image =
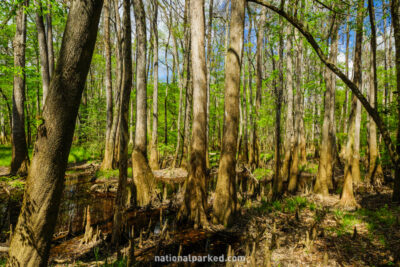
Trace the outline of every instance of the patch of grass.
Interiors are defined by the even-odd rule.
[[[270,169],[259,168],[255,169],[253,173],[256,179],[259,180],[260,180],[267,177],[271,175],[273,171]]]
[[[96,173],[96,177],[98,178],[102,177],[101,178],[111,179],[109,178],[118,178],[119,176],[119,170],[117,169],[113,170],[98,170]],[[130,166],[127,171],[128,171],[128,177],[132,177],[132,169]]]
[[[5,266],[7,261],[6,258],[0,258],[0,266]]]
[[[308,200],[304,197],[298,196],[294,196],[296,197],[289,198],[285,200],[285,211],[294,212],[298,209],[301,210],[307,207],[308,203]]]
[[[376,210],[361,209],[357,211],[357,214],[363,217],[364,220],[367,221],[369,230],[374,230],[383,227],[389,227],[393,226],[396,222],[396,220],[395,211],[390,209],[389,208],[387,204],[384,205],[384,206]]]
[[[84,161],[88,161],[96,159],[100,157],[98,150],[96,153],[93,149],[87,149],[83,147],[79,146],[73,146],[71,149],[68,159],[69,164],[70,163],[75,163]],[[0,148],[0,166],[10,166],[12,155],[12,150],[11,146],[7,146],[1,145]],[[32,159],[32,148],[28,149],[29,158]]]

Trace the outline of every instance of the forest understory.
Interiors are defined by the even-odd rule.
[[[356,186],[354,192],[358,207],[346,208],[338,206],[340,199],[339,193],[343,185],[343,170],[335,169],[335,178],[336,192],[328,196],[322,196],[312,193],[315,176],[307,173],[302,180],[303,189],[293,195],[286,195],[280,200],[273,201],[267,198],[272,179],[265,172],[256,178],[248,170],[239,173],[239,177],[248,183],[248,189],[238,192],[240,211],[232,225],[228,228],[215,224],[206,229],[195,229],[178,223],[176,219],[178,208],[182,205],[183,195],[181,184],[188,173],[182,169],[165,169],[158,173],[158,203],[139,209],[127,209],[126,225],[134,225],[134,238],[124,235],[124,241],[118,249],[109,244],[112,224],[112,213],[118,182],[117,172],[99,172],[100,162],[94,160],[87,163],[71,163],[66,173],[66,187],[50,252],[49,266],[125,266],[130,250],[130,241],[135,243],[134,256],[137,266],[183,266],[182,263],[154,263],[155,255],[230,255],[245,256],[247,261],[233,263],[229,266],[393,266],[400,262],[400,207],[391,201],[391,183],[378,186],[368,186],[363,183]],[[3,230],[0,236],[0,248],[9,245],[9,232],[3,227],[16,222],[23,192],[24,179],[16,177],[8,178],[8,167],[0,167],[0,184],[3,189],[0,196],[5,205],[1,205],[3,217],[0,222]],[[214,167],[210,172],[208,206],[212,208],[216,180]],[[6,260],[6,252],[0,253],[0,263]],[[211,263],[197,263],[197,266],[209,266]],[[214,266],[228,266],[227,264],[218,262]],[[312,159],[308,165],[316,165]]]

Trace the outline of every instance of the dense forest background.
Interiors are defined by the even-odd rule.
[[[400,6],[399,0],[290,0],[286,1],[246,0],[103,0],[11,0],[0,2],[0,201],[0,252],[8,253],[8,265],[34,266],[57,262],[62,263],[100,261],[106,265],[109,256],[115,264],[147,264],[163,252],[182,253],[183,238],[198,240],[183,247],[184,252],[202,255],[211,251],[200,242],[213,243],[218,248],[211,252],[247,256],[247,266],[309,265],[382,266],[399,264],[400,176]],[[65,249],[78,236],[83,255],[74,256]],[[340,240],[345,248],[338,247],[333,238]],[[149,217],[144,223],[139,217]]]

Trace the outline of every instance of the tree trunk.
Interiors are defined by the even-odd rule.
[[[358,110],[357,97],[353,94],[352,98],[348,129],[348,138],[346,146],[345,159],[346,160],[344,174],[344,183],[340,201],[341,206],[352,206],[357,205],[354,197],[353,188],[353,184],[356,180],[355,175],[359,174],[359,168],[357,172],[356,168],[360,166],[357,163],[357,159],[354,154],[356,147],[356,119]],[[362,81],[362,50],[363,28],[363,0],[358,0],[356,24],[356,38],[354,54],[354,69],[353,80],[357,87],[361,87]]]
[[[14,55],[14,68],[19,73],[15,74],[14,73],[12,107],[12,154],[11,169],[10,173],[14,175],[18,174],[23,175],[27,174],[29,163],[29,159],[26,141],[25,128],[24,104],[25,102],[25,57],[26,35],[26,13],[25,9],[28,5],[28,1],[26,1],[18,7],[16,18],[16,33],[13,41]]]
[[[127,182],[128,148],[128,116],[130,96],[132,84],[132,52],[131,48],[132,44],[131,39],[131,30],[130,7],[130,0],[124,0],[123,3],[123,34],[122,53],[123,61],[122,84],[120,113],[121,113],[119,129],[119,176],[117,193],[115,201],[115,208],[113,221],[112,238],[112,243],[118,246],[120,241],[127,200],[126,191]]]
[[[43,18],[43,13],[41,1],[35,0],[35,4],[37,9],[36,14],[36,24],[38,41],[40,58],[41,70],[42,81],[43,91],[43,109],[44,107],[46,98],[48,93],[50,81],[48,49],[44,23]]]
[[[71,5],[61,46],[58,62],[43,111],[43,120],[38,129],[38,134],[34,150],[34,155],[25,187],[23,203],[17,225],[11,241],[7,266],[47,266],[49,253],[62,194],[64,187],[64,177],[71,145],[78,111],[95,44],[98,27],[103,1],[87,0],[75,0]]]
[[[236,153],[238,133],[239,111],[240,79],[243,49],[244,34],[245,0],[231,0],[231,6],[230,43],[227,56],[227,61],[225,75],[225,96],[223,141],[218,173],[218,178],[216,188],[215,198],[213,206],[213,222],[225,225],[231,224],[236,211],[237,200],[236,191]]]
[[[113,105],[112,82],[112,73],[111,75],[112,67],[111,51],[110,30],[110,0],[104,0],[104,34],[105,58],[106,72],[105,76],[106,88],[106,132],[105,149],[103,162],[102,169],[111,169],[112,155],[113,155],[114,145],[112,141],[112,137],[113,113]],[[105,164],[109,162],[111,164]]]
[[[159,169],[158,158],[158,148],[157,150],[158,138],[158,30],[157,26],[158,12],[158,0],[153,0],[154,15],[153,16],[153,59],[153,105],[152,120],[153,118],[152,125],[152,134],[150,148],[150,157],[149,164],[151,169],[155,170]]]
[[[287,38],[286,43],[286,77],[285,75],[286,85],[287,109],[285,128],[285,137],[284,148],[285,152],[282,164],[281,177],[284,181],[289,180],[290,172],[291,172],[290,167],[292,161],[294,145],[295,140],[294,125],[294,119],[293,115],[294,105],[293,79],[293,54],[292,50],[293,42],[293,36],[292,32],[291,27],[286,27],[286,34]],[[283,68],[278,71],[283,72]]]
[[[49,72],[49,76],[51,80],[52,75],[53,77],[55,62],[54,54],[53,41],[53,35],[52,16],[52,6],[50,2],[48,5],[48,14],[46,15],[47,33],[47,42],[48,54]]]
[[[282,99],[284,87],[283,63],[280,59],[278,63],[279,79],[279,87],[275,84],[274,88],[275,102],[275,140],[274,157],[275,161],[274,166],[274,175],[273,182],[272,195],[273,199],[277,199],[281,197],[283,189],[283,177],[280,172],[281,170],[280,154],[281,146],[281,115]],[[279,58],[283,58],[284,43],[283,38],[283,30],[281,30],[279,40]],[[275,69],[276,64],[273,56],[272,57],[273,69]],[[281,19],[279,23],[282,29],[284,25]],[[273,49],[271,45],[271,56],[273,54]]]
[[[257,74],[256,79],[256,85],[257,89],[256,94],[255,117],[253,128],[253,143],[252,143],[254,154],[254,162],[256,167],[260,166],[259,165],[260,153],[260,147],[258,135],[258,129],[257,125],[260,118],[259,114],[261,107],[261,103],[263,72],[263,65],[262,50],[264,33],[264,29],[266,17],[266,8],[263,7],[260,19],[257,32],[257,39],[256,62],[256,70]]]
[[[205,39],[204,0],[191,1],[190,9],[191,39],[192,46],[191,61],[193,72],[193,126],[191,146],[189,175],[185,182],[184,196],[184,200],[178,216],[182,220],[184,218],[193,223],[195,228],[200,226],[207,227],[208,223],[206,212],[207,206],[206,177],[206,132],[207,92],[207,77],[205,53],[205,46],[204,48]]]
[[[395,55],[396,72],[397,86],[397,112],[398,118],[397,139],[397,146],[396,148],[398,156],[400,153],[400,92],[400,34],[400,0],[392,0],[391,7],[391,11],[393,24],[395,43],[396,54]],[[395,164],[395,179],[393,191],[393,201],[400,202],[400,162],[397,163],[399,164]]]
[[[376,52],[377,46],[376,36],[375,17],[374,4],[372,0],[368,0],[368,5],[371,28],[371,51],[372,55],[370,63],[370,70],[369,93],[369,102],[373,108],[377,109],[377,90],[378,86],[377,73]],[[379,162],[379,151],[377,141],[377,134],[376,125],[371,118],[369,120],[369,164],[368,173],[365,179],[367,183],[376,182],[380,184],[383,177],[383,173],[382,168]],[[387,85],[385,77],[385,89]],[[386,65],[386,59],[385,61],[385,67]],[[384,39],[387,37],[385,35]],[[376,179],[374,180],[374,176]]]
[[[326,83],[326,87],[324,104],[325,108],[324,113],[324,117],[322,129],[322,139],[320,149],[320,154],[318,170],[316,181],[313,192],[324,195],[329,195],[330,184],[332,187],[333,165],[335,159],[334,154],[335,149],[334,144],[335,133],[333,125],[334,121],[336,81],[336,76],[327,67],[324,74]],[[335,64],[337,63],[338,45],[338,34],[340,23],[335,15],[332,15],[331,47],[329,56],[329,60]]]
[[[147,123],[146,125],[147,116],[146,69],[146,19],[145,12],[142,0],[133,0],[136,25],[137,50],[136,53],[136,123],[134,149],[132,155],[132,166],[134,182],[136,187],[137,203],[140,206],[144,206],[150,204],[155,195],[155,180],[147,160],[146,146],[147,142]]]
[[[206,162],[206,165],[208,169],[210,167],[209,160],[209,130],[210,108],[210,93],[211,71],[211,64],[212,42],[212,31],[213,9],[213,0],[210,0],[209,5],[209,19],[208,23],[207,42],[207,123],[206,127],[207,139]]]

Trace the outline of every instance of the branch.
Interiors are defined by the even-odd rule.
[[[327,57],[323,52],[314,38],[310,32],[304,24],[299,20],[295,17],[292,16],[283,10],[276,7],[272,5],[268,2],[264,0],[248,0],[248,1],[256,3],[266,7],[271,10],[283,17],[296,28],[298,29],[307,40],[323,63],[332,71],[349,87],[352,92],[358,99],[372,118],[376,124],[384,140],[385,144],[387,148],[392,161],[394,165],[400,164],[399,156],[397,153],[389,132],[387,128],[383,122],[376,109],[372,107],[368,101],[359,89],[357,85],[348,78],[336,65],[329,61]]]

